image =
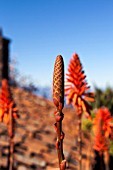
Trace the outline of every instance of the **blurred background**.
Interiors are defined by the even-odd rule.
[[[52,99],[52,87],[54,63],[57,55],[62,55],[64,60],[66,74],[69,62],[74,52],[78,54],[87,78],[88,83],[91,87],[91,91],[94,91],[95,95],[95,101],[92,105],[91,115],[93,120],[97,112],[98,108],[103,106],[108,108],[113,116],[113,77],[112,79],[113,65],[113,0],[99,0],[9,0],[0,0],[0,43],[1,41],[1,35],[5,38],[10,40],[9,47],[9,52],[10,82],[14,86],[10,86],[13,96],[14,101],[17,105],[19,118],[16,120],[16,124],[14,130],[15,134],[14,139],[14,166],[15,170],[49,170],[58,167],[58,160],[55,146],[56,136],[54,125],[55,121],[54,116],[55,107],[52,101],[47,99]],[[71,107],[65,107],[62,113],[65,113],[65,117],[63,121],[63,131],[65,132],[66,136],[64,140],[64,152],[67,162],[67,166],[69,169],[74,170],[78,168],[77,138],[78,134],[77,127],[77,118],[75,109]],[[88,170],[95,162],[92,142],[94,137],[91,130],[93,123],[84,117],[83,116],[82,149],[82,165],[84,169]],[[9,142],[6,126],[1,122],[0,129],[0,169],[7,170]],[[106,163],[110,164],[111,169],[113,169],[112,165],[113,155],[113,139],[109,150],[110,160]],[[2,59],[4,59],[1,52],[0,54]]]

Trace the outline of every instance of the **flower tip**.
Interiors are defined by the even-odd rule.
[[[63,57],[60,55],[59,54],[56,58],[56,62],[57,60],[61,60],[62,59],[63,61]]]
[[[74,57],[78,57],[78,55],[75,51],[75,54],[74,52],[72,56]]]
[[[7,79],[3,79],[2,82],[2,87],[6,87],[8,84],[8,80]]]

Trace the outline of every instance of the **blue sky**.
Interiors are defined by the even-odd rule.
[[[113,72],[113,1],[111,0],[45,0],[0,0],[0,26],[2,27],[4,36],[11,39],[10,50],[10,59],[16,57],[18,62],[18,68],[21,73],[25,75],[30,75],[34,82],[38,85],[47,86],[51,86],[52,82],[54,62],[57,55],[60,54],[63,56],[65,65],[65,72],[67,72],[68,63],[74,52],[78,53],[84,69],[87,76],[87,80],[92,87],[96,85],[103,88],[109,85],[113,87],[113,80],[112,76]]]

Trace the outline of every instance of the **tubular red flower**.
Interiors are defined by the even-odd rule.
[[[3,79],[2,82],[2,87],[0,97],[0,121],[2,121],[8,125],[10,117],[9,119],[9,109],[12,108],[13,113],[13,117],[16,118],[17,118],[17,108],[16,108],[12,98],[12,96],[9,89],[8,82],[6,79]]]
[[[108,150],[108,141],[107,139],[110,135],[112,131],[111,129],[111,125],[112,119],[110,111],[105,107],[103,107],[99,109],[98,110],[96,114],[96,116],[93,123],[94,124],[93,127],[94,135],[95,133],[95,138],[94,149],[100,152],[100,151],[102,152],[106,150]]]
[[[87,117],[90,113],[91,106],[90,106],[89,102],[94,102],[94,94],[90,92],[89,93],[90,86],[88,86],[88,85],[85,78],[86,78],[86,76],[83,70],[82,65],[80,61],[79,56],[75,53],[74,52],[73,56],[70,61],[68,68],[68,73],[66,74],[67,76],[65,84],[65,95],[67,96],[66,103],[68,104],[72,103],[73,106],[77,108],[80,107],[81,107]]]

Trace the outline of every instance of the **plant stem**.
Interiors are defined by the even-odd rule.
[[[106,151],[104,153],[104,159],[106,170],[109,170],[109,153],[110,152]]]
[[[57,136],[58,144],[59,146],[57,150],[58,154],[59,164],[59,166],[64,159],[63,148],[63,139],[61,139],[62,131],[62,121],[59,122],[57,122],[57,127],[58,131],[57,132]]]
[[[103,153],[101,153],[100,156],[100,170],[105,170],[103,157]]]
[[[82,136],[81,125],[81,121],[82,111],[80,106],[78,109],[78,147],[79,161],[79,168],[77,169],[82,170],[82,144],[81,146]]]
[[[13,157],[14,149],[14,145],[13,138],[10,138],[10,165],[9,170],[13,170]]]
[[[12,108],[10,108],[9,111],[10,120],[8,129],[9,133],[10,140],[10,144],[9,157],[9,164],[8,167],[9,165],[9,170],[13,170],[13,159],[14,147],[14,143],[13,139],[14,135],[13,128],[13,117]]]
[[[61,170],[61,164],[64,159],[63,148],[63,143],[64,133],[62,131],[62,125],[63,115],[62,111],[58,110],[55,112],[55,117],[56,121],[55,125],[56,127],[57,137],[56,146],[58,155],[59,165],[59,166]]]

